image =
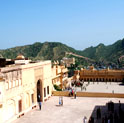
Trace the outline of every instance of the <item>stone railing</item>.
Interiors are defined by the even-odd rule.
[[[77,92],[76,95],[78,97],[98,97],[111,98],[124,98],[124,94],[114,93],[115,94],[111,93],[104,93],[90,92]],[[55,96],[69,96],[69,91],[54,91],[51,93]]]

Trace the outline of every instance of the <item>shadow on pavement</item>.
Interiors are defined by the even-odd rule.
[[[89,119],[88,123],[124,123],[124,103],[121,103],[119,100],[119,103],[115,103],[111,101],[109,102],[107,102],[106,105],[101,105],[95,106],[95,107]]]

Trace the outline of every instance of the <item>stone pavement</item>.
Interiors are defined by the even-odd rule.
[[[100,105],[104,105],[109,101],[111,100],[112,101],[115,103],[118,103],[120,99],[121,103],[124,103],[124,99],[122,98],[96,98],[82,97],[78,97],[75,99],[72,97],[63,97],[63,106],[59,106],[59,97],[55,96],[52,96],[49,100],[43,103],[42,102],[42,107],[41,112],[38,107],[30,111],[20,118],[16,119],[18,120],[13,121],[13,123],[83,123],[83,117],[86,116],[89,120],[89,118],[93,112],[93,111],[95,107]]]
[[[108,83],[104,82],[90,82],[88,85],[88,82],[84,82],[83,87],[87,89],[86,90],[84,89],[83,88],[82,92],[99,92],[108,93],[112,93],[114,90],[114,93],[124,93],[124,85],[121,85],[121,82],[106,82]],[[77,87],[77,91],[81,91],[81,87]]]

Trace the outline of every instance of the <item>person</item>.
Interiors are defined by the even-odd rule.
[[[83,89],[83,85],[81,85],[81,92]]]
[[[69,90],[69,98],[71,95],[71,87]]]
[[[63,106],[63,97],[59,97],[59,106]]]
[[[76,98],[76,89],[75,91],[75,100]]]
[[[41,111],[41,106],[42,104],[40,100],[39,104],[39,108]]]
[[[73,89],[71,89],[71,94],[73,97]]]
[[[119,108],[121,108],[121,103],[119,99]]]
[[[84,116],[83,121],[83,123],[87,123],[87,118],[88,117]]]
[[[37,100],[39,105],[39,109],[41,110],[41,97],[39,93],[37,96]]]
[[[63,97],[61,97],[61,106],[63,106]]]
[[[61,97],[59,97],[59,104],[61,107]]]

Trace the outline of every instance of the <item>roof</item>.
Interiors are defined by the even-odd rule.
[[[16,60],[24,60],[26,58],[21,54],[19,54],[16,58]]]

